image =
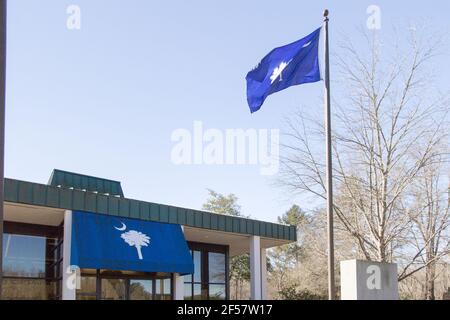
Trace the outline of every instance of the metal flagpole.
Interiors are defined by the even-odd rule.
[[[325,61],[325,73],[324,78],[325,86],[325,93],[324,95],[326,140],[326,163],[327,203],[328,237],[328,290],[329,300],[335,300],[335,286],[334,263],[334,245],[333,222],[333,199],[332,176],[332,152],[331,129],[330,95],[330,85],[329,62],[329,49],[328,26],[328,10],[325,10],[323,15],[324,17],[324,39]]]
[[[2,267],[3,265],[3,228],[4,206],[4,163],[5,129],[5,96],[6,74],[6,27],[7,5],[7,0],[0,0],[0,301],[2,297],[3,271]]]

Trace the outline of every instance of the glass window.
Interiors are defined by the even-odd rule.
[[[125,293],[126,293],[125,283],[125,279],[107,279],[103,278],[102,280],[101,278],[101,299],[106,300],[124,300],[126,297]]]
[[[183,276],[183,280],[185,283],[192,282],[192,274],[187,274],[189,275],[185,275]]]
[[[25,277],[41,278],[45,277],[46,255],[46,238],[42,237],[14,234],[4,234],[3,239],[3,268],[4,276]]]
[[[221,285],[215,284],[210,284],[209,287],[209,299],[212,300],[225,300],[226,296],[226,289],[225,284]]]
[[[225,254],[222,253],[210,252],[208,254],[208,259],[209,279],[209,283],[225,283]]]
[[[183,280],[185,283],[190,282],[192,282],[192,274],[188,274],[183,276]],[[193,258],[193,252],[194,251],[190,250],[191,255]]]
[[[2,264],[3,268],[3,283],[2,294],[5,299],[38,300],[52,300],[61,298],[61,280],[60,259],[56,253],[62,241],[58,242],[56,238],[45,236],[47,230],[42,230],[37,226],[31,227],[27,225],[28,230],[37,235],[26,235],[10,233],[8,229],[13,229],[17,226],[23,224],[17,223],[7,222],[5,227],[6,231],[3,235],[3,244],[2,246],[3,258]]]
[[[80,287],[76,293],[77,300],[89,300],[97,298],[97,292],[99,292],[99,299],[106,300],[151,300],[155,299],[160,300],[172,300],[172,286],[171,275],[166,273],[157,275],[149,273],[137,275],[135,272],[131,277],[131,272],[121,271],[115,271],[88,269],[82,269],[82,275],[80,281]]]
[[[132,300],[152,300],[152,295],[153,291],[152,284],[152,280],[130,280],[129,289],[129,299]]]
[[[169,279],[156,279],[155,282],[155,286],[156,294],[155,299],[158,300],[170,300],[171,298],[171,280]]]
[[[184,300],[192,300],[192,284],[190,283],[185,283],[184,286]]]
[[[6,300],[43,300],[54,299],[56,296],[56,282],[52,281],[47,281],[44,279],[37,279],[17,278],[13,279],[9,278],[3,278],[2,298]]]
[[[201,258],[201,252],[199,251],[195,251],[193,252],[194,266],[194,282],[200,282],[202,281]]]
[[[171,300],[171,283],[172,283],[170,278],[166,279],[164,279],[164,295],[165,299],[163,300]]]
[[[212,299],[226,299],[227,277],[226,273],[227,263],[226,246],[204,244],[202,243],[189,243],[193,257],[194,267],[194,272],[193,276],[188,275],[184,276],[184,282],[185,286],[184,293],[185,299],[193,300]]]
[[[82,296],[96,296],[96,286],[97,278],[94,276],[81,276],[80,283],[80,288],[76,290],[77,295],[77,299]]]
[[[203,300],[202,295],[201,284],[194,284],[193,300]]]

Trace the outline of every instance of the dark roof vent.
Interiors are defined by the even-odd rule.
[[[93,192],[120,197],[124,197],[120,182],[81,174],[54,169],[50,177],[48,184],[55,187],[72,188],[77,190]]]

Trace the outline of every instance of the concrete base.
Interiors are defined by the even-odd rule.
[[[341,300],[399,300],[398,290],[397,269],[397,265],[393,263],[383,263],[358,260],[348,260],[340,262],[341,280]]]

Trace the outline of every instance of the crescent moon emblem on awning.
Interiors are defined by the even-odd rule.
[[[120,228],[118,227],[113,227],[117,230],[120,231],[124,231],[126,229],[126,225],[122,222],[121,221],[122,226]]]

